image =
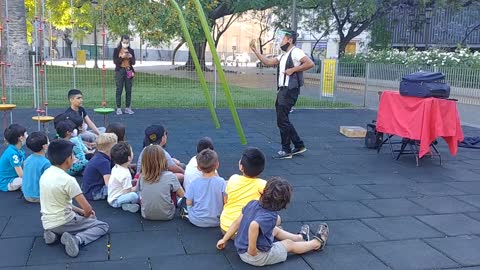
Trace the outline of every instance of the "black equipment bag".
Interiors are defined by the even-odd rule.
[[[380,146],[383,141],[383,133],[379,132],[377,132],[376,127],[376,121],[372,121],[372,123],[371,124],[367,124],[367,130],[365,138],[365,146],[368,148],[372,149],[376,149]]]
[[[448,98],[450,94],[450,85],[444,82],[445,77],[442,73],[436,72],[417,72],[404,76],[400,84],[400,94],[403,96],[426,97]]]

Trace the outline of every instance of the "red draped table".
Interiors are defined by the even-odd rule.
[[[430,146],[438,137],[442,137],[447,143],[452,155],[456,155],[458,147],[458,142],[463,141],[463,133],[457,108],[455,101],[451,100],[435,98],[422,98],[401,96],[398,92],[386,91],[381,94],[376,126],[377,131],[387,134],[394,135],[407,139],[419,141],[420,145],[418,153],[419,159],[430,152]]]

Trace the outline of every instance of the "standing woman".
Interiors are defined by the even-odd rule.
[[[135,74],[134,72],[133,65],[135,65],[135,55],[133,49],[131,49],[129,45],[130,39],[128,35],[123,35],[118,45],[114,50],[113,56],[113,60],[115,64],[116,96],[116,103],[117,109],[115,114],[120,115],[123,113],[121,109],[121,98],[124,86],[125,86],[126,98],[126,103],[125,114],[131,114],[135,113],[131,109],[131,102],[132,82]]]

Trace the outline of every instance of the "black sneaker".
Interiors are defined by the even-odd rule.
[[[299,148],[294,148],[292,151],[292,155],[302,154],[303,153],[307,151],[306,147],[303,147]]]
[[[288,153],[282,150],[280,151],[278,151],[277,155],[276,155],[271,158],[280,160],[283,159],[291,159],[292,157],[292,153]]]

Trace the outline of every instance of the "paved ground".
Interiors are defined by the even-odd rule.
[[[413,157],[404,157],[395,162],[386,150],[379,154],[363,147],[363,140],[345,138],[337,132],[340,125],[364,125],[375,117],[375,112],[366,110],[297,110],[292,117],[309,150],[305,155],[290,160],[278,161],[268,159],[266,171],[261,175],[266,179],[277,174],[286,178],[294,185],[294,198],[287,210],[281,213],[286,229],[297,231],[302,223],[314,225],[324,221],[330,223],[331,235],[326,250],[301,256],[290,255],[287,262],[270,268],[275,269],[454,269],[470,266],[480,269],[480,157],[477,150],[460,149],[457,157],[452,157],[442,142],[440,146],[445,161],[441,167],[436,160],[426,158],[417,168]],[[92,203],[99,219],[107,221],[111,227],[110,234],[83,248],[79,256],[73,260],[66,256],[60,245],[47,246],[43,243],[39,207],[25,203],[19,193],[0,193],[0,269],[7,269],[249,269],[239,259],[231,242],[225,251],[220,252],[215,249],[215,243],[221,235],[218,229],[199,229],[177,218],[169,222],[154,222],[142,220],[139,215],[112,209],[104,202]],[[226,178],[239,171],[237,165],[242,149],[228,110],[219,112],[222,126],[218,131],[214,128],[208,112],[203,110],[146,110],[137,112],[134,116],[110,117],[110,121],[123,121],[128,127],[127,136],[133,145],[135,153],[139,154],[144,128],[151,123],[164,123],[169,131],[168,151],[178,158],[185,161],[194,154],[196,141],[205,134],[213,138],[221,163],[220,174]],[[246,110],[239,112],[250,145],[260,147],[268,156],[279,148],[273,110]],[[29,119],[34,111],[18,110],[14,115],[15,121],[28,125],[30,131],[37,128]],[[478,136],[480,131],[465,126],[465,135]],[[97,115],[96,122],[102,122]]]

